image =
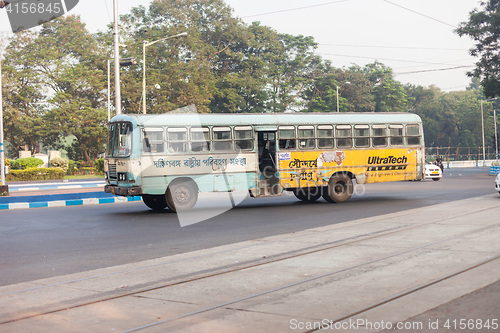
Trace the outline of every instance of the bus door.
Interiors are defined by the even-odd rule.
[[[276,155],[277,137],[277,130],[264,130],[262,131],[257,131],[258,139],[258,148],[259,170],[259,178],[258,185],[259,191],[258,196],[279,195],[281,192],[279,182],[278,168]]]

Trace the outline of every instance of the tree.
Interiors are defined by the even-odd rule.
[[[105,61],[98,49],[94,39],[77,16],[66,16],[43,25],[37,43],[38,49],[34,53],[36,58],[43,59],[33,68],[38,71],[45,85],[51,89],[51,96],[48,100],[51,106],[44,116],[44,132],[46,143],[56,144],[62,136],[72,135],[76,137],[85,160],[89,165],[104,148],[106,134],[106,114],[103,107],[105,98],[105,72],[100,69]]]
[[[41,141],[47,145],[57,145],[60,138],[69,135],[75,135],[83,152],[83,157],[89,163],[102,151],[106,130],[105,123],[106,117],[103,113],[105,74],[97,67],[104,62],[91,35],[77,16],[66,16],[43,25],[39,32],[23,32],[14,36],[7,51],[7,69],[11,78],[6,111],[7,139],[16,146],[27,143],[31,148]]]
[[[44,92],[44,88],[38,73],[32,70],[33,66],[37,63],[37,58],[33,55],[36,48],[36,43],[37,35],[28,31],[24,31],[13,36],[6,51],[3,72],[7,78],[4,82],[4,87],[7,88],[4,95],[5,109],[4,115],[5,131],[5,137],[17,151],[18,146],[27,146],[27,149],[33,151],[41,138],[42,117],[46,100]]]
[[[474,48],[470,50],[470,54],[475,57],[480,57],[480,60],[476,63],[476,67],[473,71],[468,73],[469,76],[481,78],[481,84],[484,90],[484,93],[487,98],[492,98],[500,95],[500,50],[498,47],[500,40],[500,0],[489,0],[479,2],[483,9],[476,9],[471,12],[469,16],[469,21],[461,23],[456,32],[459,36],[467,35],[476,43]]]
[[[391,78],[388,78],[381,82],[374,90],[375,104],[376,102],[375,111],[378,112],[404,112],[408,111],[408,100],[406,95],[406,91],[401,83]]]

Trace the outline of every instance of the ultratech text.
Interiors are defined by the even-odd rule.
[[[407,157],[405,156],[397,158],[398,157],[391,156],[384,158],[383,158],[376,156],[370,156],[372,157],[368,157],[368,164],[406,164],[407,162]]]

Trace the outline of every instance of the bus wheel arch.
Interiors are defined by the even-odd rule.
[[[349,172],[338,172],[331,176],[327,187],[323,194],[323,198],[327,201],[333,203],[341,203],[349,200],[353,193],[354,189],[353,179],[355,178],[353,174]]]
[[[196,183],[193,179],[189,178],[177,178],[170,183],[165,194],[165,198],[167,207],[174,212],[185,211],[189,210],[194,207],[197,201],[199,189]]]

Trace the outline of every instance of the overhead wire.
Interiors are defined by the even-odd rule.
[[[457,26],[450,24],[441,20],[437,19],[425,14],[421,13],[409,8],[403,6],[392,2],[388,0],[383,0],[383,1],[392,5],[398,7],[416,14],[437,22],[451,27],[455,29],[457,28]]]
[[[251,15],[241,17],[242,19],[245,18],[249,18],[268,15],[288,12],[295,11],[312,8],[330,5],[348,1],[350,0],[335,0],[337,1],[333,1],[325,3],[300,7],[293,8],[280,10],[269,12]]]

